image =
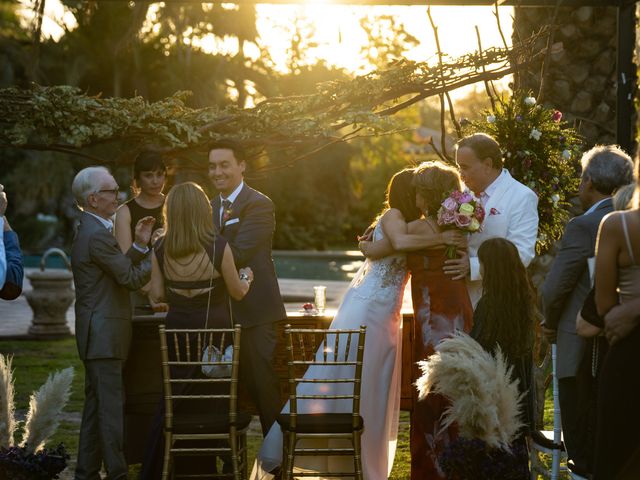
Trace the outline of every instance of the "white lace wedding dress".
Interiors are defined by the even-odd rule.
[[[367,326],[364,355],[361,394],[361,415],[364,421],[364,429],[362,437],[362,461],[365,480],[386,480],[391,470],[396,449],[400,400],[402,327],[401,316],[402,297],[408,277],[405,255],[393,255],[377,261],[366,260],[352,282],[329,329],[355,329],[362,325]],[[251,480],[267,480],[273,477],[268,472],[281,465],[283,435],[277,422],[270,430],[264,440],[250,476]],[[296,469],[307,471],[329,470],[346,472],[353,471],[353,460],[349,457],[301,457],[296,459]],[[334,400],[330,411],[343,412],[352,411],[349,400]],[[374,231],[374,240],[383,238],[380,221]],[[299,411],[319,412],[313,405],[299,406]],[[307,394],[319,386],[312,384],[300,384]],[[313,378],[313,369],[309,369],[304,377]],[[313,447],[315,440],[306,442],[305,447]],[[321,410],[329,408],[325,402]],[[288,412],[288,403],[282,411]]]

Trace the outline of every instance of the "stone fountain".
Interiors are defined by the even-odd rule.
[[[40,270],[27,274],[33,288],[31,291],[25,293],[25,297],[33,311],[33,317],[27,334],[36,338],[57,338],[70,336],[71,332],[66,322],[66,313],[75,296],[72,286],[71,264],[67,256],[60,248],[50,248],[43,254],[40,264]],[[54,254],[61,256],[68,269],[46,269],[46,261],[49,256]]]

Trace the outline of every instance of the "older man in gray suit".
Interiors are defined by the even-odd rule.
[[[107,169],[100,167],[88,167],[79,172],[73,180],[72,190],[78,204],[83,211],[72,248],[72,265],[76,294],[76,336],[78,351],[85,368],[85,402],[83,412],[75,480],[99,480],[103,461],[110,480],[127,479],[127,464],[123,452],[123,409],[124,399],[122,369],[128,353],[131,337],[131,322],[132,310],[129,291],[138,289],[148,282],[150,275],[150,261],[147,254],[154,218],[149,216],[137,222],[134,245],[125,255],[121,252],[112,233],[113,225],[111,219],[117,208],[118,185]]]
[[[589,423],[585,413],[590,399],[579,399],[577,380],[578,367],[585,352],[585,341],[576,334],[576,317],[591,287],[588,259],[594,255],[598,227],[602,218],[613,210],[611,196],[616,189],[631,182],[633,178],[633,164],[629,156],[616,146],[596,146],[582,156],[582,173],[579,191],[579,198],[585,213],[572,219],[566,226],[556,258],[542,288],[544,312],[545,317],[543,328],[548,339],[557,343],[557,373],[559,380],[560,405],[564,439],[569,458],[573,460],[576,473],[586,473],[589,469],[591,455],[586,428]]]

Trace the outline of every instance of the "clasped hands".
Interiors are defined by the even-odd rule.
[[[605,316],[605,326],[604,333],[610,346],[613,345],[628,335],[633,330],[637,327],[640,318],[637,314],[636,310],[629,311],[624,304],[614,306]]]

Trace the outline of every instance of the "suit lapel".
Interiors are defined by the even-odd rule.
[[[220,207],[221,203],[219,194],[217,195],[211,200],[212,210],[213,221],[214,227],[216,232],[220,232],[221,228],[220,221]]]
[[[502,170],[504,171],[500,173],[506,178],[502,178],[496,190],[489,198],[487,205],[484,205],[485,210],[499,204],[503,197],[505,195],[512,183],[513,179],[509,173],[510,172]]]
[[[243,187],[240,191],[234,202],[231,204],[232,218],[238,218],[240,213],[251,196],[252,189],[245,183]],[[224,230],[224,225],[221,225],[220,218],[220,212],[221,202],[220,195],[216,195],[211,202],[212,205],[214,226],[217,232],[222,233]]]
[[[251,195],[251,189],[245,183],[235,200],[231,205],[231,218],[239,218],[240,214]],[[224,231],[225,226],[221,226],[221,231]]]

